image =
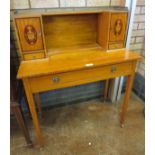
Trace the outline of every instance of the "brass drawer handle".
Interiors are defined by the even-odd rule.
[[[114,66],[111,67],[111,72],[114,72],[118,69]]]
[[[33,59],[36,59],[36,56],[34,54]]]
[[[58,83],[60,80],[60,78],[58,77],[52,77],[52,81],[55,83]]]
[[[41,36],[41,31],[39,31],[38,34],[38,36]]]

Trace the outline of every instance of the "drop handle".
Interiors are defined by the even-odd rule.
[[[60,78],[58,77],[52,77],[52,81],[55,83],[58,83],[60,80]]]
[[[114,66],[111,67],[111,72],[114,72],[118,69]]]
[[[33,59],[36,59],[36,56],[33,56]]]

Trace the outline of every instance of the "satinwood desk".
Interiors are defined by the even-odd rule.
[[[70,52],[55,54],[44,59],[32,60],[26,61],[22,61],[20,65],[17,77],[18,79],[22,79],[24,85],[29,106],[32,115],[33,123],[35,128],[36,134],[38,141],[41,146],[44,144],[43,138],[40,127],[34,101],[33,94],[45,91],[74,86],[87,83],[103,80],[109,79],[121,76],[128,76],[127,85],[125,96],[121,111],[120,120],[121,125],[124,125],[125,115],[127,111],[128,103],[133,81],[137,62],[141,57],[137,54],[133,52],[122,49],[123,50],[114,50],[110,52],[106,52],[100,47],[90,49],[84,49],[80,51],[73,50]]]
[[[127,88],[121,114],[121,125],[123,125],[125,116],[127,109],[128,101],[132,85],[137,61],[141,58],[138,54],[124,50],[126,43],[126,37],[128,26],[128,10],[125,8],[111,9],[71,12],[51,12],[32,14],[33,13],[20,14],[14,17],[14,21],[18,44],[21,57],[21,62],[18,73],[17,78],[23,81],[27,98],[38,140],[40,145],[44,144],[34,103],[33,94],[37,96],[36,101],[39,101],[39,97],[37,94],[40,92],[56,89],[74,86],[97,81],[104,80],[121,76],[128,76]],[[108,82],[105,83],[105,88],[107,88]],[[108,93],[105,89],[104,96]]]

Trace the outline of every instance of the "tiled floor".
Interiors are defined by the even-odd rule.
[[[44,135],[45,141],[45,145],[43,148],[39,148],[36,144],[34,148],[27,148],[24,139],[20,130],[13,119],[11,122],[11,155],[144,155],[144,136],[145,132],[144,125],[144,112],[143,114],[144,105],[143,101],[142,101],[133,94],[132,94],[130,98],[129,106],[127,115],[126,119],[126,123],[124,128],[120,128],[119,119],[120,104],[104,103],[99,100],[93,100],[86,102],[56,108],[46,111],[44,118],[40,120],[41,124],[41,128]],[[32,123],[32,120],[28,118],[27,121],[31,136],[34,143],[36,143],[35,139],[35,135]]]

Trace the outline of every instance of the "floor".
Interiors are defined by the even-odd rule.
[[[40,118],[42,132],[43,132],[45,140],[45,145],[43,148],[39,148],[36,144],[35,135],[31,119],[27,118],[28,127],[30,131],[31,137],[35,145],[35,148],[29,148],[27,147],[21,132],[16,124],[15,120],[11,119],[11,155],[144,155],[145,133],[144,103],[136,96],[132,93],[130,100],[125,126],[124,128],[120,128],[119,119],[120,104],[104,103],[99,99],[93,100],[86,102],[59,107],[45,111],[44,118]]]

